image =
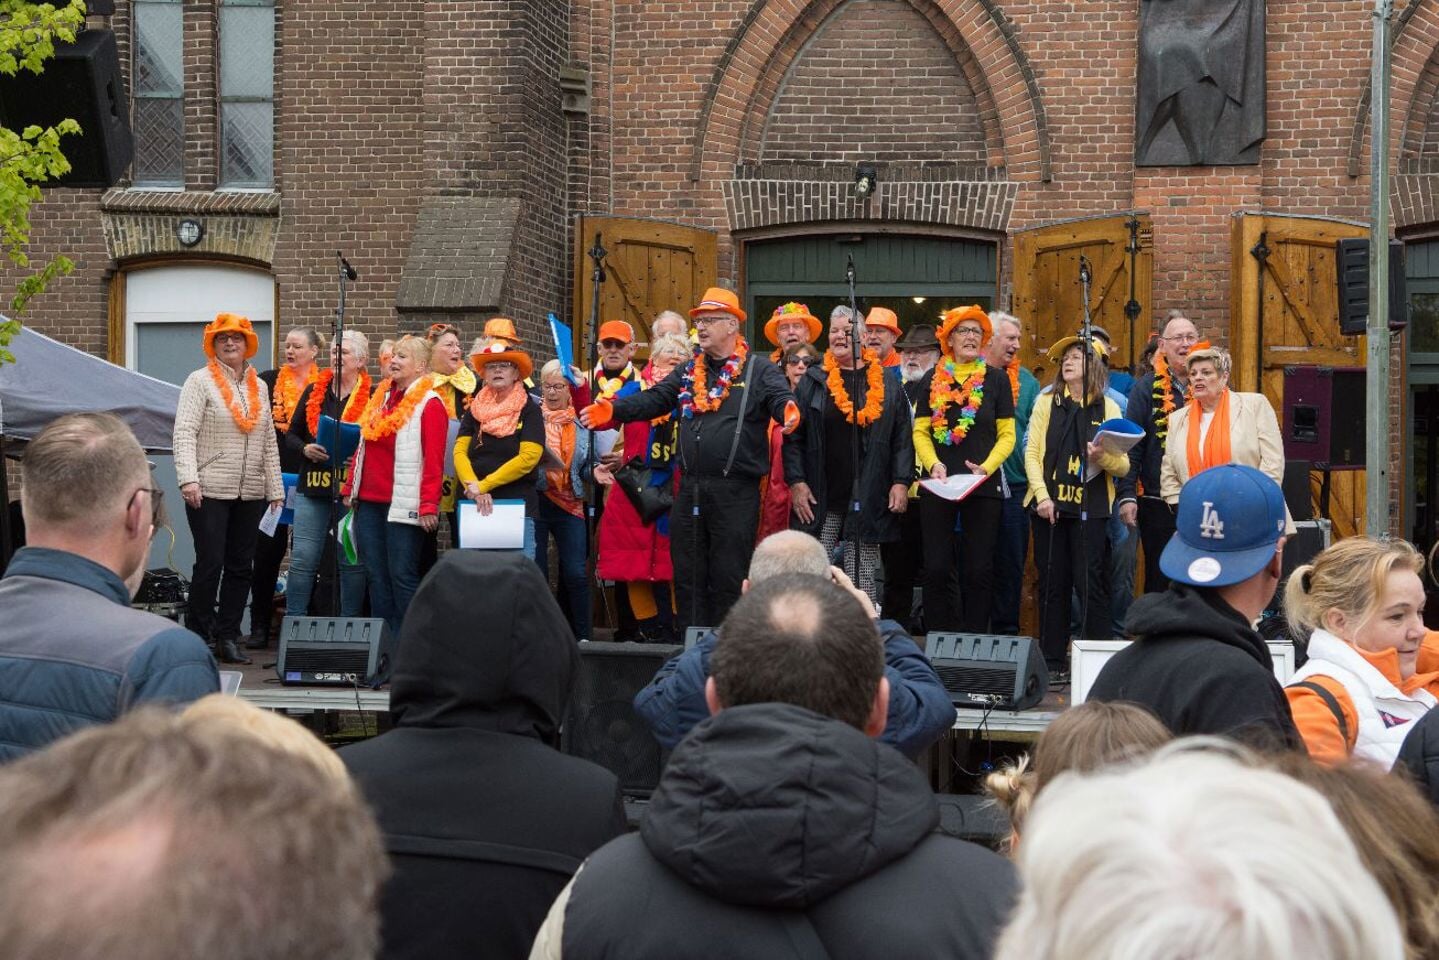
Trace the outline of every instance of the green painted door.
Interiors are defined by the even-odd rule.
[[[847,258],[853,254],[856,277],[856,292],[862,312],[879,305],[895,311],[904,330],[919,322],[936,323],[941,312],[955,306],[977,304],[989,310],[997,291],[997,248],[994,242],[893,234],[842,234],[750,242],[745,244],[745,306],[750,318],[748,335],[752,342],[763,342],[763,326],[777,306],[789,301],[801,301],[827,325],[830,310],[849,301],[846,273]]]
[[[1405,517],[1410,521],[1409,539],[1428,555],[1439,541],[1439,240],[1405,244],[1405,256],[1409,319],[1407,351],[1408,425],[1406,449],[1407,471]],[[1426,609],[1426,622],[1431,628],[1439,627],[1439,578],[1431,565],[1424,576],[1430,601]]]

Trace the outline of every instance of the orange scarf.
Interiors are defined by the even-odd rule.
[[[525,390],[518,385],[513,385],[509,395],[502,400],[497,398],[496,392],[488,386],[483,387],[475,396],[469,406],[469,411],[479,424],[481,434],[488,434],[493,437],[506,437],[512,435],[518,426],[521,412],[529,398]],[[475,440],[481,441],[478,435]]]
[[[1018,355],[1016,355],[1005,368],[1011,385],[1014,402],[1017,408],[1020,401],[1020,368]]]
[[[584,516],[579,501],[570,487],[570,469],[574,455],[577,431],[573,406],[568,406],[559,410],[543,409],[547,447],[557,454],[563,467],[544,470],[547,486],[545,492],[551,501],[574,516]]]
[[[1202,409],[1198,400],[1191,400],[1188,405],[1189,419],[1186,443],[1186,454],[1189,477],[1193,477],[1206,469],[1231,462],[1231,451],[1229,409],[1230,391],[1225,389],[1215,409],[1211,423],[1201,448],[1200,440]]]

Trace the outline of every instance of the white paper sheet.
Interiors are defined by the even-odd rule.
[[[502,549],[521,550],[524,543],[524,502],[520,500],[494,500],[492,513],[488,516],[481,516],[475,502],[471,500],[459,500],[457,504],[460,524],[459,545],[465,549]]]
[[[946,500],[956,501],[962,500],[987,479],[989,475],[969,473],[950,474],[945,480],[926,479],[920,481],[920,486],[941,497]]]
[[[1109,454],[1121,454],[1126,453],[1144,437],[1144,433],[1133,434],[1106,430],[1102,430],[1095,434],[1095,441]]]
[[[595,448],[595,455],[597,459],[602,458],[612,452],[622,433],[618,430],[605,430],[593,433],[593,440]]]
[[[278,527],[281,514],[284,508],[282,503],[268,505],[259,523],[259,530],[267,536],[274,537]]]

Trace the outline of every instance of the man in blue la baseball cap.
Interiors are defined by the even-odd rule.
[[[1089,699],[1134,701],[1153,711],[1176,735],[1211,734],[1231,737],[1263,749],[1302,749],[1283,690],[1275,676],[1271,653],[1253,627],[1274,594],[1280,579],[1286,515],[1282,490],[1273,480],[1254,468],[1229,463],[1196,474],[1180,491],[1175,532],[1160,558],[1161,571],[1172,580],[1167,591],[1143,596],[1132,605],[1125,626],[1134,641],[1105,664],[1090,691]]]

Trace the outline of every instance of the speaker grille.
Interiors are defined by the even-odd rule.
[[[366,677],[369,663],[369,647],[356,647],[337,644],[302,645],[293,644],[289,647],[285,665],[286,672],[329,673],[356,673],[362,680]]]
[[[591,642],[580,645],[581,659],[565,717],[561,740],[564,751],[605,766],[619,778],[622,791],[631,795],[648,795],[656,786],[666,758],[657,741],[633,709],[633,697],[651,681],[656,671],[669,657],[683,650],[679,645],[616,644]]]
[[[1015,692],[1015,672],[1012,665],[959,665],[935,664],[935,670],[946,689],[956,696],[971,693],[1002,696],[1009,700]]]

